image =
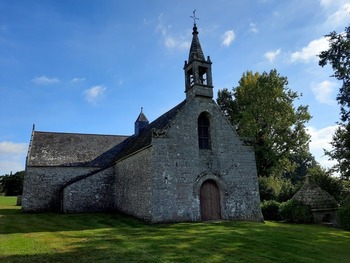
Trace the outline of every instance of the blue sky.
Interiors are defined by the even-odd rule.
[[[151,121],[180,102],[185,98],[183,64],[188,57],[193,21],[190,17],[193,10],[197,10],[199,36],[205,56],[210,55],[212,62],[214,94],[221,88],[233,88],[246,70],[262,72],[276,68],[281,75],[289,78],[289,88],[304,95],[295,103],[307,105],[313,118],[307,125],[312,138],[310,147],[317,160],[326,167],[332,164],[323,154],[322,148],[327,148],[339,117],[339,107],[334,99],[340,86],[339,82],[329,77],[332,73],[330,67],[322,68],[318,65],[317,54],[328,47],[327,40],[322,36],[334,30],[341,33],[350,21],[350,1],[316,0],[301,1],[259,0],[238,1],[224,0],[211,1],[207,0],[170,0],[128,1],[106,0],[31,0],[1,0],[0,8],[0,175],[24,169],[27,151],[33,123],[36,130],[44,131],[132,135],[135,122],[142,106],[147,117]]]

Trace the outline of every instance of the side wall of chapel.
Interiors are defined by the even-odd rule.
[[[152,147],[148,147],[117,162],[115,166],[115,203],[116,209],[122,212],[142,219],[149,222],[151,219],[151,200],[152,192],[151,185],[153,172],[152,171],[151,161],[152,157]]]

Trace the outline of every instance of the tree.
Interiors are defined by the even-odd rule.
[[[315,169],[321,169],[323,170],[319,164],[311,153],[307,151],[303,152],[300,152],[292,154],[291,154],[290,158],[291,162],[295,164],[296,167],[294,171],[288,172],[284,174],[284,178],[289,178],[293,184],[297,184],[302,182],[309,173]]]
[[[310,180],[314,182],[324,190],[327,192],[337,200],[340,201],[342,198],[342,193],[344,189],[344,187],[341,180],[338,178],[331,176],[331,173],[320,166],[319,165],[310,169],[308,175],[310,175]]]
[[[306,133],[305,124],[311,117],[308,111],[308,107],[300,105],[296,109],[293,104],[294,100],[299,98],[298,94],[287,88],[288,82],[287,78],[279,75],[276,70],[272,70],[268,73],[264,72],[261,74],[248,71],[244,73],[237,86],[231,92],[226,89],[218,92],[218,97],[217,101],[223,112],[229,119],[236,128],[240,136],[252,138],[256,154],[258,174],[260,176],[280,176],[294,171],[298,165],[291,158],[297,154],[304,154],[308,152],[309,135]]]
[[[350,25],[345,28],[345,32],[339,34],[334,31],[326,35],[329,41],[329,49],[320,53],[319,56],[319,65],[323,67],[329,63],[332,67],[335,74],[331,76],[341,81],[342,85],[336,98],[340,106],[340,119],[339,126],[334,135],[331,143],[333,150],[324,152],[331,158],[339,163],[333,168],[340,173],[342,178],[345,179],[350,180]]]
[[[269,176],[271,177],[259,177],[259,185],[260,197],[262,201],[265,201],[272,200],[280,202],[284,202],[290,199],[296,193],[296,189],[294,185],[292,184],[291,180],[286,178],[274,176]]]
[[[19,171],[21,172],[17,172],[14,174],[11,173],[10,175],[4,175],[0,177],[0,183],[2,190],[2,191],[6,196],[10,196],[21,195],[22,193],[23,187],[23,183],[25,172],[26,171]]]
[[[324,149],[325,154],[329,156],[331,160],[332,159],[337,161],[337,164],[334,165],[332,169],[333,170],[340,173],[342,179],[346,180],[350,180],[350,122],[346,124],[342,123],[338,123],[339,126],[335,132],[332,138],[331,145],[333,149],[329,151]]]

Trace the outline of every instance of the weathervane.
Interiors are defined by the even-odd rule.
[[[199,20],[199,18],[197,18],[195,12],[196,12],[196,8],[193,12],[193,16],[189,16],[192,18],[193,18],[194,22],[194,27],[196,24],[196,20]]]

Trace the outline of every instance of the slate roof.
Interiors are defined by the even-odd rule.
[[[334,208],[338,207],[338,202],[327,192],[320,187],[314,182],[312,182],[307,176],[306,180],[303,185],[300,189],[291,199],[299,201],[308,206],[312,209],[321,209]]]
[[[114,147],[100,156],[96,161],[97,162],[102,163],[106,166],[131,154],[147,146],[151,145],[152,141],[152,133],[154,129],[161,130],[165,130],[170,127],[171,123],[184,106],[187,100],[185,100],[167,112],[162,115],[152,122],[142,130],[140,131],[139,135],[134,135],[130,137],[118,145]]]
[[[139,132],[139,135],[128,136],[108,135],[83,134],[34,131],[28,154],[27,166],[62,166],[85,167],[106,167],[112,164],[116,161],[145,147],[151,145],[152,139],[152,133],[154,129],[161,130],[169,128],[173,120],[185,104],[185,100],[162,115]]]
[[[33,131],[32,139],[28,153],[27,164],[29,166],[90,166],[92,161],[102,154],[129,137],[127,136],[105,135],[88,134],[66,133],[51,132]],[[92,166],[99,166],[96,163]]]

